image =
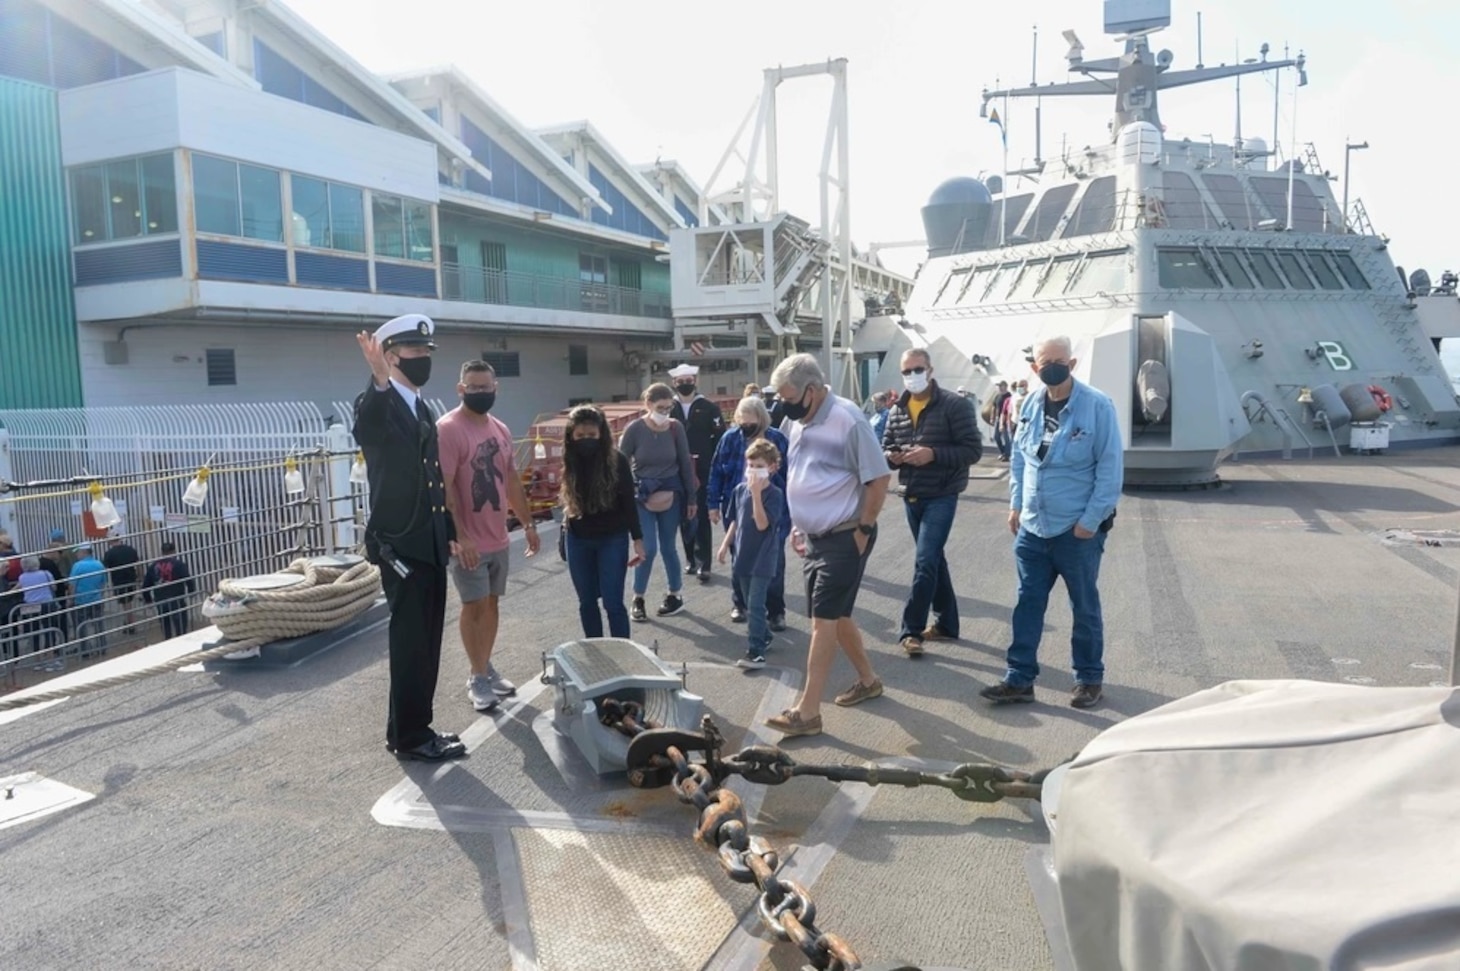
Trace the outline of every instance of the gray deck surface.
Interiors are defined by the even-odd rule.
[[[642,792],[559,768],[540,739],[553,694],[537,682],[541,652],[579,635],[574,594],[549,532],[535,561],[515,549],[495,663],[522,687],[505,714],[479,716],[467,705],[453,600],[438,697],[437,728],[465,733],[473,753],[455,766],[402,766],[384,752],[385,632],[379,628],[296,669],[178,672],[79,697],[0,723],[0,777],[32,771],[95,796],[94,800],[0,831],[4,917],[0,921],[0,968],[543,968],[800,968],[797,952],[756,932],[752,889],[731,883],[689,837],[694,815],[666,790]],[[1035,769],[1063,761],[1109,724],[1230,678],[1298,678],[1409,686],[1448,681],[1460,549],[1383,541],[1385,529],[1460,529],[1460,449],[1439,449],[1376,457],[1227,464],[1219,492],[1124,495],[1101,578],[1107,635],[1106,705],[1089,713],[1069,709],[1068,610],[1058,590],[1048,619],[1038,705],[991,710],[973,698],[978,687],[1001,677],[1014,588],[1004,477],[976,479],[963,499],[948,551],[963,614],[963,639],[909,661],[894,643],[913,555],[898,499],[890,498],[857,613],[887,695],[851,710],[824,705],[826,734],[785,745],[800,761],[894,759],[935,769],[971,760]],[[867,962],[902,959],[926,968],[1043,969],[1056,967],[1024,868],[1025,853],[1048,837],[1033,803],[965,804],[942,790],[847,787],[801,778],[752,795],[759,804],[752,830],[770,838],[808,879],[822,929],[840,933]],[[800,676],[808,627],[794,577],[791,622],[763,672],[745,674],[730,666],[744,649],[744,626],[730,624],[728,582],[720,566],[711,586],[688,585],[683,615],[634,627],[672,663],[690,662],[689,683],[737,747],[758,718],[786,704]],[[853,677],[842,659],[833,678],[835,689]],[[660,567],[649,596],[665,591]]]

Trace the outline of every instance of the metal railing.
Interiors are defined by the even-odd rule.
[[[496,305],[574,311],[590,313],[667,318],[672,316],[669,294],[603,283],[449,263],[442,263],[442,299]]]
[[[0,582],[0,679],[14,684],[20,670],[56,670],[101,650],[140,646],[164,637],[156,603],[144,605],[119,570],[108,574],[99,591],[86,591],[80,604],[69,573],[79,545],[90,542],[98,559],[120,540],[138,551],[135,582],[141,588],[150,566],[163,558],[162,544],[170,542],[192,575],[194,590],[182,598],[180,623],[196,625],[197,607],[226,578],[278,571],[299,556],[356,549],[363,517],[364,486],[349,481],[354,448],[344,424],[330,425],[312,403],[284,403],[0,412],[0,527],[12,538],[15,550],[0,552],[0,566],[10,575],[16,558],[35,554],[55,576],[52,583],[35,582],[31,598],[47,601],[21,610],[26,594],[12,575]],[[96,483],[122,520],[110,529],[99,529],[92,513],[92,483]],[[208,467],[207,494],[199,506],[183,504],[182,495],[203,465]],[[285,475],[291,465],[301,474],[304,492],[288,492]]]

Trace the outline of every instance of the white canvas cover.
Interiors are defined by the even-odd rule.
[[[1236,681],[1195,694],[1114,726],[1096,738],[1069,768],[1059,798],[1054,858],[1062,914],[1078,971],[1358,971],[1457,971],[1460,967],[1460,689],[1368,687],[1300,681]]]

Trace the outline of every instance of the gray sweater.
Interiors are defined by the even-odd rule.
[[[664,430],[658,432],[644,417],[631,422],[623,433],[619,449],[630,460],[636,482],[659,480],[662,484],[657,488],[674,488],[677,479],[682,498],[695,496],[693,467],[683,424],[672,419]]]

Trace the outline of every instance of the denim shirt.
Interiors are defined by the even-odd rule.
[[[1100,391],[1076,380],[1072,392],[1059,416],[1060,427],[1042,460],[1037,455],[1043,437],[1045,390],[1030,394],[1024,403],[1014,435],[1010,466],[1010,508],[1020,513],[1020,526],[1038,537],[1051,538],[1067,532],[1077,524],[1092,532],[1115,510],[1123,480],[1123,448],[1116,409],[1111,399]]]

